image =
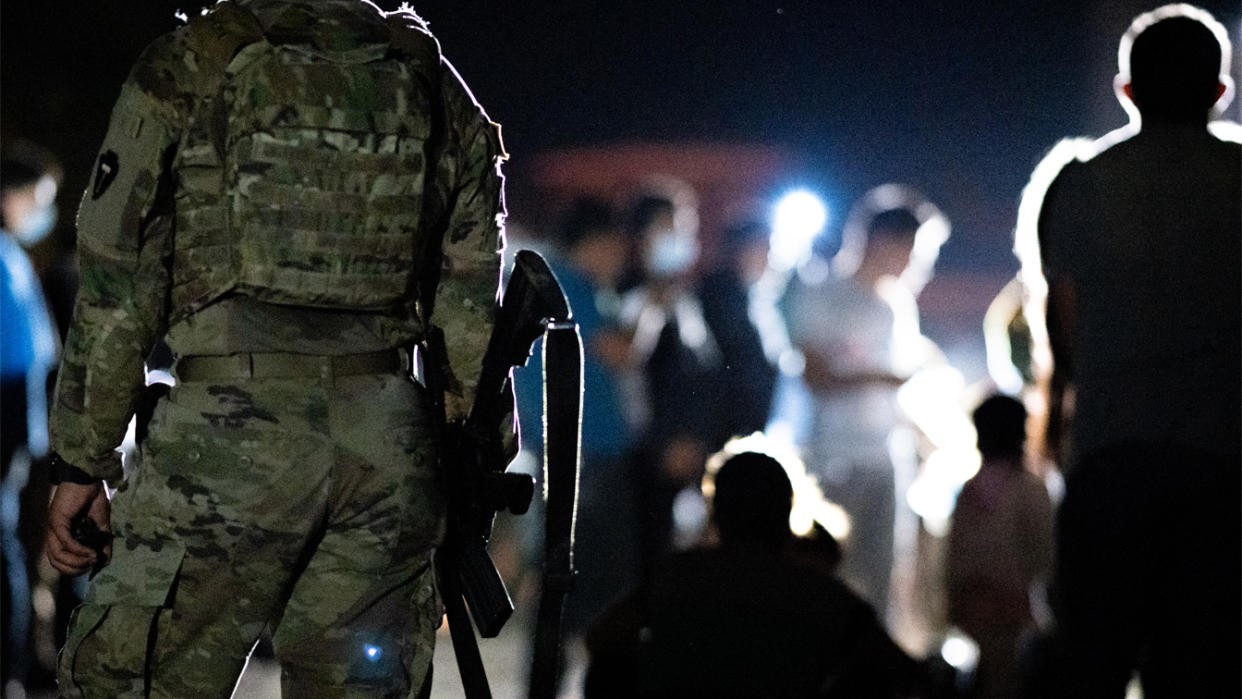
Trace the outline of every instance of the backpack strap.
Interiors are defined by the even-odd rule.
[[[206,14],[191,20],[185,28],[187,43],[197,64],[194,85],[196,98],[186,129],[183,133],[183,142],[201,119],[209,118],[214,109],[235,58],[247,47],[266,42],[261,25],[253,14],[233,2],[219,2]],[[223,159],[224,147],[217,133],[213,141],[219,159]]]
[[[402,58],[430,68],[429,89],[431,100],[431,133],[427,141],[427,153],[422,218],[424,231],[428,233],[422,240],[421,267],[412,278],[412,287],[407,293],[407,313],[412,317],[418,318],[425,332],[430,329],[442,264],[441,231],[432,231],[436,216],[444,213],[437,210],[432,193],[436,164],[444,148],[447,127],[445,123],[441,77],[441,52],[439,43],[420,16],[404,6],[402,10],[385,14],[385,18],[390,28],[390,49]]]
[[[390,29],[390,48],[401,55],[419,62],[434,65],[439,63],[441,53],[439,42],[430,32],[425,21],[412,11],[405,10],[386,14],[385,19]]]
[[[253,14],[233,2],[220,2],[209,13],[187,25],[187,40],[200,65],[200,74],[204,76],[199,94],[210,94],[217,89],[231,63],[244,47],[265,40],[261,25]]]

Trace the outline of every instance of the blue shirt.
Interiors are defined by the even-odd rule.
[[[5,382],[24,381],[26,385],[27,417],[26,447],[34,457],[45,453],[48,445],[46,395],[46,378],[56,362],[57,341],[39,282],[25,252],[7,233],[0,231],[0,374]]]
[[[597,306],[597,290],[587,277],[564,261],[553,260],[551,266],[566,296],[574,319],[578,324],[584,347],[584,391],[581,448],[584,461],[588,462],[600,459],[619,459],[631,448],[632,440],[622,409],[621,398],[616,376],[593,351],[593,343],[599,333],[612,327],[612,319]],[[526,366],[515,370],[515,393],[518,401],[523,447],[535,452],[542,452],[542,340],[535,344],[532,357]]]

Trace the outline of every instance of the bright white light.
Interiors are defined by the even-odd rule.
[[[370,644],[366,644],[365,651],[366,656],[369,660],[376,661],[382,656],[382,649],[377,646]]]
[[[941,656],[948,664],[960,671],[970,672],[976,668],[980,653],[978,645],[970,638],[954,629],[948,634],[941,647]]]
[[[775,206],[771,238],[771,263],[780,270],[793,269],[809,255],[814,238],[826,225],[828,218],[827,208],[819,197],[806,190],[799,189],[790,192],[783,196]]]
[[[917,477],[906,492],[906,500],[913,511],[921,517],[928,532],[939,537],[947,534],[957,495],[963,484],[976,473],[980,465],[979,455],[975,448],[976,436],[974,428],[964,410],[960,409],[957,399],[966,390],[965,381],[959,371],[948,365],[921,370],[898,389],[897,400],[903,410],[919,428],[936,449],[927,457]]]

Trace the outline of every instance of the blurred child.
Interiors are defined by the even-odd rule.
[[[1030,589],[1045,580],[1051,566],[1053,509],[1045,484],[1025,468],[1026,410],[1017,399],[996,394],[982,402],[973,414],[982,461],[979,472],[965,484],[957,499],[951,527],[946,568],[949,622],[971,636],[981,648],[975,697],[1017,697],[1019,670],[1016,651],[1019,637],[1033,625]]]

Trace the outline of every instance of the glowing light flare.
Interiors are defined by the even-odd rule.
[[[1046,378],[1051,373],[1052,359],[1047,329],[1044,321],[1048,288],[1043,272],[1038,235],[1038,221],[1048,189],[1064,167],[1074,161],[1087,162],[1103,148],[1121,138],[1128,126],[1117,130],[1097,141],[1081,138],[1064,139],[1051,149],[1035,168],[1028,183],[1023,189],[1018,209],[1014,251],[1020,263],[1018,278],[1023,288],[1023,312],[1032,337],[1031,358],[1033,372],[1038,379]]]
[[[923,521],[924,528],[933,536],[942,537],[948,534],[957,495],[963,484],[979,470],[981,460],[976,449],[938,449],[928,456],[919,474],[906,493],[907,504]]]
[[[972,672],[977,666],[980,653],[979,647],[973,639],[956,629],[951,629],[942,644],[940,650],[941,656],[949,665],[962,672]]]
[[[961,372],[949,365],[940,365],[921,370],[910,378],[898,389],[897,400],[901,408],[937,448],[948,450],[973,450],[976,438],[975,430],[966,413],[957,403],[959,397],[963,395],[966,387],[965,380]]]
[[[798,189],[785,194],[774,207],[772,230],[770,241],[771,250],[770,257],[771,264],[780,271],[793,269],[810,255],[813,240],[822,231],[828,220],[828,209],[820,198],[808,190]]]
[[[373,661],[379,661],[384,653],[380,647],[372,644],[365,644],[364,649],[364,653],[368,660]]]
[[[977,472],[981,459],[975,448],[976,436],[975,430],[964,410],[959,407],[958,398],[965,391],[965,381],[960,372],[951,366],[943,365],[920,371],[899,388],[897,398],[899,405],[935,447],[922,466],[918,475],[906,493],[906,500],[911,509],[922,518],[925,529],[934,536],[941,537],[947,534],[957,495],[964,483]]]
[[[846,510],[837,504],[822,498],[822,492],[819,500],[809,503],[799,503],[791,513],[790,520],[791,529],[797,536],[805,536],[811,533],[814,523],[819,523],[826,530],[839,542],[845,541],[851,533],[851,520]],[[802,499],[807,500],[805,494]]]

